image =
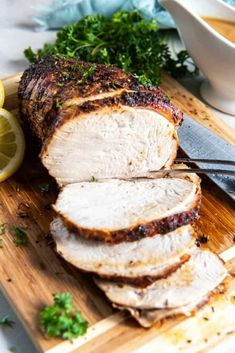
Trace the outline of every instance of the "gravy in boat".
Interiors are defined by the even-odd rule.
[[[235,22],[221,19],[219,18],[209,17],[206,16],[201,18],[206,22],[215,30],[227,39],[232,42],[235,43]]]

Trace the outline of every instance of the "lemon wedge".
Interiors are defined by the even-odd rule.
[[[3,85],[1,79],[0,82],[0,107],[1,109],[4,103],[5,97],[5,93]]]
[[[22,161],[24,156],[25,146],[25,141],[23,132],[21,127],[17,119],[13,114],[2,108],[0,110],[0,183],[12,175],[19,167]]]

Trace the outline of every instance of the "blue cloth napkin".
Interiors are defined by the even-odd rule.
[[[35,19],[39,30],[57,29],[61,27],[75,22],[87,15],[97,13],[108,16],[119,10],[124,10],[131,11],[137,8],[146,19],[156,19],[161,29],[162,28],[175,28],[175,24],[170,14],[159,5],[158,0],[53,0],[51,6],[41,8],[40,13]],[[223,0],[234,7],[235,5],[235,0]]]

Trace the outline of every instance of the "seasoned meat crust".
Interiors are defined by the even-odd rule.
[[[178,123],[172,107],[164,105],[158,94],[149,91],[140,91],[138,92],[123,92],[116,96],[93,100],[90,100],[80,105],[64,106],[55,116],[56,112],[51,115],[47,115],[42,122],[40,126],[37,126],[38,136],[44,143],[41,154],[41,158],[46,153],[51,141],[54,137],[54,133],[70,120],[86,117],[90,113],[101,113],[110,107],[113,110],[117,110],[123,106],[153,110],[166,117],[169,121],[175,125]],[[176,144],[178,143],[178,137],[176,131],[174,138],[175,138]],[[176,146],[174,158],[175,159],[177,151],[177,147]],[[55,120],[51,119],[54,115]]]
[[[18,92],[19,98],[19,106],[22,117],[30,126],[32,130],[43,143],[58,124],[62,124],[68,117],[68,114],[80,114],[83,112],[93,111],[104,105],[116,105],[120,104],[135,107],[141,106],[152,109],[159,112],[170,120],[176,126],[180,124],[182,120],[182,114],[169,100],[164,94],[160,88],[151,88],[140,85],[134,76],[123,71],[115,67],[102,65],[87,63],[73,59],[65,59],[49,56],[40,59],[37,63],[30,66],[24,73],[21,79]],[[95,100],[106,97],[111,97],[106,99],[101,104],[95,103],[93,104],[86,101]],[[81,108],[67,106],[81,104]]]
[[[50,230],[56,245],[56,250],[59,255],[76,267],[83,271],[92,273],[103,278],[135,284],[143,287],[149,285],[156,279],[166,277],[177,269],[190,258],[189,253],[195,242],[194,232],[193,228],[189,225],[181,227],[176,230],[165,235],[161,235],[157,234],[152,237],[146,238],[133,242],[123,242],[119,244],[110,244],[98,241],[87,240],[68,231],[61,218],[58,217],[51,223]]]
[[[71,221],[65,218],[57,211],[58,215],[62,218],[64,223],[69,230],[75,233],[79,236],[83,236],[87,239],[105,241],[105,242],[117,244],[124,241],[135,241],[141,239],[145,237],[150,237],[157,233],[161,234],[165,234],[170,232],[184,225],[186,225],[198,218],[200,208],[201,200],[201,193],[202,192],[198,191],[193,206],[189,210],[166,217],[159,220],[153,221],[133,227],[132,229],[129,228],[116,231],[94,230],[76,227]]]

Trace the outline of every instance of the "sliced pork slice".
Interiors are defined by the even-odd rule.
[[[214,294],[210,293],[191,304],[175,308],[167,309],[136,309],[136,308],[113,305],[116,308],[129,311],[132,317],[142,326],[147,328],[152,326],[161,320],[176,316],[177,315],[181,315],[190,316],[208,302],[210,297]]]
[[[229,288],[229,281],[225,281],[213,290],[205,295],[205,296],[194,302],[186,305],[174,308],[166,309],[137,309],[135,308],[122,306],[114,304],[112,305],[116,308],[129,311],[133,318],[138,321],[141,326],[148,328],[161,321],[165,319],[174,317],[178,315],[191,316],[201,308],[216,297],[226,292]],[[225,279],[230,279],[229,277]]]
[[[63,220],[67,228],[82,236],[95,240],[104,240],[108,242],[117,243],[123,241],[132,241],[157,234],[157,233],[164,234],[173,230],[180,226],[187,224],[192,220],[197,217],[200,204],[200,187],[197,182],[179,178],[161,178],[157,179],[135,179],[130,181],[122,180],[111,180],[99,182],[82,182],[65,186],[59,195],[54,208],[57,213]]]
[[[184,226],[164,235],[157,235],[134,242],[123,242],[119,244],[110,244],[98,241],[87,240],[76,235],[68,231],[61,219],[58,217],[51,223],[51,233],[55,241],[57,252],[66,260],[75,266],[84,271],[95,273],[100,276],[133,283],[139,284],[143,286],[152,283],[154,279],[163,277],[174,271],[183,263],[189,259],[188,251],[194,243],[194,238],[192,226]]]
[[[42,144],[41,161],[60,185],[82,181],[88,181],[94,176],[99,179],[114,178],[124,178],[146,176],[149,171],[171,166],[176,156],[178,142],[176,127],[182,122],[182,113],[169,101],[160,88],[151,89],[140,85],[134,77],[117,68],[111,66],[95,65],[74,60],[67,60],[50,57],[45,57],[24,72],[19,87],[19,104],[22,117],[29,125]]]
[[[217,255],[207,250],[201,250],[195,249],[188,262],[184,264],[175,272],[166,278],[157,280],[152,284],[144,289],[133,285],[125,284],[118,282],[113,282],[98,278],[94,280],[101,290],[103,290],[108,299],[112,302],[118,305],[140,309],[170,309],[185,306],[197,302],[218,286],[227,276],[227,272],[222,261]]]

